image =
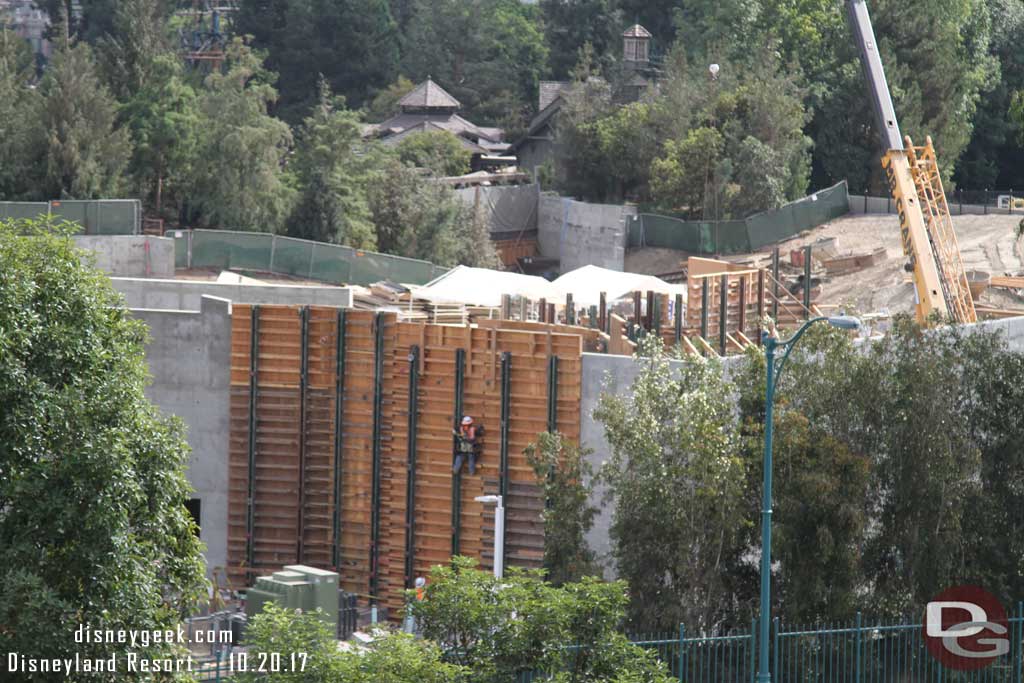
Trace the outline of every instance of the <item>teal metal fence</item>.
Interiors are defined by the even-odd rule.
[[[47,215],[76,222],[83,227],[83,235],[131,235],[140,233],[142,216],[141,202],[137,200],[54,200],[49,202],[0,202],[0,219],[11,218],[20,218],[31,219]]]
[[[912,619],[864,621],[859,614],[849,622],[805,628],[784,626],[774,619],[770,654],[772,683],[918,683],[937,681],[952,683],[1024,683],[1024,603],[1018,603],[1015,613],[1008,620],[1009,651],[984,668],[974,671],[958,671],[943,666],[925,647],[922,624]],[[677,633],[630,636],[635,645],[655,651],[674,679],[682,683],[752,683],[756,682],[757,656],[756,621],[752,621],[749,628],[716,636],[688,636],[681,625]],[[542,672],[526,672],[519,677],[518,683],[540,682],[552,677]]]
[[[713,221],[687,221],[672,216],[644,213],[627,218],[629,247],[659,247],[676,249],[696,254],[726,254],[750,252],[794,236],[802,231],[816,227],[850,211],[846,182],[844,181],[778,208],[753,215],[741,220]]]
[[[267,233],[198,229],[169,231],[165,234],[175,239],[175,268],[215,268],[269,272],[337,284],[365,285],[384,280],[408,284],[424,284],[449,270],[430,262],[356,249],[345,246],[279,236]]]

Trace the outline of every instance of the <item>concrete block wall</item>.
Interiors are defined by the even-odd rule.
[[[153,383],[146,390],[147,397],[166,415],[178,415],[186,425],[188,443],[192,450],[187,477],[195,490],[191,497],[200,499],[200,538],[207,545],[206,556],[208,569],[226,565],[228,519],[231,334],[231,301],[202,295],[198,311],[136,309],[131,311],[134,317],[145,322],[150,327],[150,340],[145,349]]]
[[[197,311],[201,308],[200,301],[203,296],[213,296],[229,300],[235,303],[256,304],[296,304],[352,307],[353,295],[351,288],[322,286],[264,284],[233,284],[208,281],[112,277],[111,281],[116,289],[124,295],[126,307],[131,308]]]
[[[112,276],[141,277],[173,277],[175,270],[174,239],[145,235],[90,235],[73,237],[78,247],[92,252],[95,256],[95,265]]]
[[[560,259],[562,273],[590,264],[618,271],[623,271],[627,236],[625,217],[636,214],[636,207],[615,205],[585,203],[566,198],[546,195],[540,198],[538,209],[538,240],[541,254],[546,257]]]

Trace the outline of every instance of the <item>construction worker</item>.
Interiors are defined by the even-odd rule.
[[[477,436],[477,429],[471,416],[465,415],[462,419],[459,431],[452,430],[456,437],[453,468],[453,474],[459,474],[463,461],[468,461],[469,475],[475,475]]]

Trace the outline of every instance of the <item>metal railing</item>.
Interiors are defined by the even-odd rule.
[[[985,667],[974,671],[958,671],[945,667],[925,647],[922,624],[912,619],[878,620],[866,625],[860,614],[848,622],[810,628],[784,627],[777,618],[773,623],[770,657],[773,683],[918,683],[937,681],[952,683],[1024,683],[1024,603],[1018,603],[1016,611],[1008,620],[1009,651]],[[752,621],[749,629],[716,636],[687,637],[683,625],[677,633],[629,636],[634,645],[655,651],[674,679],[682,683],[753,683],[756,679],[756,622]],[[526,672],[518,676],[518,683],[546,680],[551,677],[541,672]]]

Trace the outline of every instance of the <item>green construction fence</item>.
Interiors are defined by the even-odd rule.
[[[668,216],[645,213],[629,217],[627,223],[629,230],[629,247],[663,247],[701,254],[729,254],[750,252],[790,238],[805,230],[816,227],[849,212],[847,183],[843,181],[835,185],[778,208],[753,215],[743,220],[713,221],[687,221]]]
[[[384,254],[342,246],[287,237],[266,233],[195,229],[191,230],[168,231],[166,235],[175,238],[175,264],[177,268],[214,268],[267,272],[338,284],[366,285],[383,280],[409,284],[424,284],[444,273],[449,269],[425,261]]]
[[[83,227],[84,235],[132,235],[141,233],[142,208],[140,200],[126,199],[124,200],[54,200],[47,202],[0,202],[0,219],[27,219],[48,216],[76,222]]]

